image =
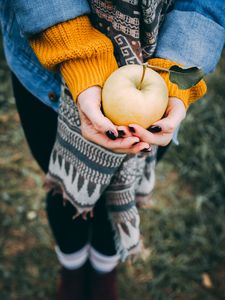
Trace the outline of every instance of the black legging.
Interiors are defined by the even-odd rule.
[[[94,218],[86,221],[79,217],[72,221],[72,217],[75,213],[75,209],[69,202],[63,207],[63,198],[59,194],[54,196],[49,192],[46,198],[46,208],[48,220],[55,239],[61,251],[68,254],[78,251],[89,241],[94,248],[101,253],[107,255],[112,255],[116,254],[112,228],[107,216],[105,201],[103,197],[98,200],[94,210]],[[43,171],[46,173],[48,169],[49,159],[56,135],[57,125],[57,113],[37,99],[22,86],[16,77],[12,75],[13,90],[16,101],[17,108],[28,145],[35,159]]]

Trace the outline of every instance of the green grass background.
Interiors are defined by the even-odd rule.
[[[131,300],[204,299],[208,300],[225,299],[225,164],[225,73],[224,68],[225,54],[213,75],[208,76],[208,93],[206,97],[192,106],[185,121],[182,125],[179,137],[180,146],[172,146],[163,160],[157,167],[157,186],[153,196],[154,202],[150,209],[141,211],[142,227],[142,233],[145,245],[145,250],[140,259],[134,262],[129,261],[119,266],[119,283],[121,300]],[[55,291],[58,278],[59,265],[53,252],[54,242],[46,219],[45,210],[44,193],[42,187],[43,175],[32,158],[25,142],[16,111],[10,83],[10,76],[1,47],[0,52],[0,190],[0,299],[20,300],[25,299],[33,300],[54,299]]]

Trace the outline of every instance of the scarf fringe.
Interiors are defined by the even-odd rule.
[[[130,255],[137,255],[141,252],[139,224],[140,226],[140,217],[135,202],[136,188],[139,193],[144,194],[151,191],[154,180],[151,180],[153,173],[154,175],[155,157],[153,153],[151,157],[126,156],[122,154],[116,154],[84,139],[81,134],[80,129],[76,120],[78,121],[79,115],[73,100],[66,92],[68,88],[63,84],[58,121],[58,131],[55,144],[51,155],[48,174],[46,175],[44,186],[47,191],[56,194],[61,194],[65,204],[69,201],[74,207],[74,219],[81,215],[86,220],[89,212],[92,218],[95,204],[103,193],[107,200],[106,204],[109,218],[114,234],[114,239],[117,252],[122,262]]]
[[[142,249],[142,243],[140,239],[138,239],[137,243],[129,248],[124,247],[122,241],[121,235],[119,234],[118,225],[116,224],[114,219],[110,213],[109,215],[109,219],[111,222],[112,227],[114,232],[114,240],[117,253],[120,257],[121,262],[125,262],[128,256],[132,255],[132,256],[136,258],[140,256]]]
[[[92,211],[93,213],[93,207],[81,207],[78,203],[74,202],[70,196],[67,192],[64,186],[62,181],[49,173],[45,177],[44,186],[46,192],[52,192],[54,196],[54,194],[62,194],[64,206],[68,201],[74,206],[75,212],[74,216],[71,218],[75,219],[81,215],[85,219],[87,218],[87,214],[90,213],[90,216],[93,216]],[[108,213],[108,216],[111,222],[114,233],[114,237],[115,245],[117,253],[120,257],[121,262],[124,262],[127,258],[127,257],[131,255],[136,257],[140,255],[142,247],[139,239],[137,239],[137,243],[128,249],[123,245],[122,240],[120,233],[118,229],[118,225],[124,223],[124,221],[130,222],[128,221],[135,216],[134,212],[132,212],[134,208],[132,208],[131,214],[127,215],[129,212],[124,212],[127,216],[126,218],[122,218],[121,222],[117,223],[118,219],[116,219],[113,213]]]
[[[54,196],[56,194],[61,194],[63,198],[63,203],[65,207],[68,200],[74,207],[75,211],[74,217],[73,215],[72,219],[76,219],[78,216],[83,215],[84,219],[86,217],[89,212],[92,216],[93,208],[93,206],[87,207],[89,206],[80,206],[79,203],[75,202],[73,197],[70,196],[66,190],[64,185],[61,179],[57,179],[55,176],[48,173],[44,181],[43,187],[45,188],[46,192],[52,192]]]

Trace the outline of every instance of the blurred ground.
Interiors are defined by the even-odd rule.
[[[223,131],[225,123],[224,103],[225,89],[224,72],[222,66],[224,59],[210,81],[211,91],[208,98],[195,105],[182,128],[180,137],[181,147],[171,147],[163,162],[159,163],[157,170],[157,184],[152,209],[142,212],[142,228],[146,249],[143,253],[142,258],[134,263],[128,262],[120,266],[120,286],[121,300],[144,300],[185,299],[208,300],[225,299],[225,247],[224,162],[224,135]],[[42,187],[42,174],[33,160],[26,145],[14,104],[10,85],[9,72],[3,57],[1,48],[0,63],[0,226],[0,299],[20,300],[25,299],[33,300],[54,299],[55,290],[59,265],[53,252],[54,242],[46,219],[44,193]]]

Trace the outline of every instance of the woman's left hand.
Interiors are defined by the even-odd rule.
[[[180,124],[186,115],[186,109],[182,101],[175,97],[169,97],[168,106],[165,113],[164,118],[154,123],[148,130],[136,124],[130,124],[129,127],[130,132],[135,136],[139,137],[140,141],[148,143],[150,147],[153,145],[165,146],[169,144],[172,139],[175,130]]]

